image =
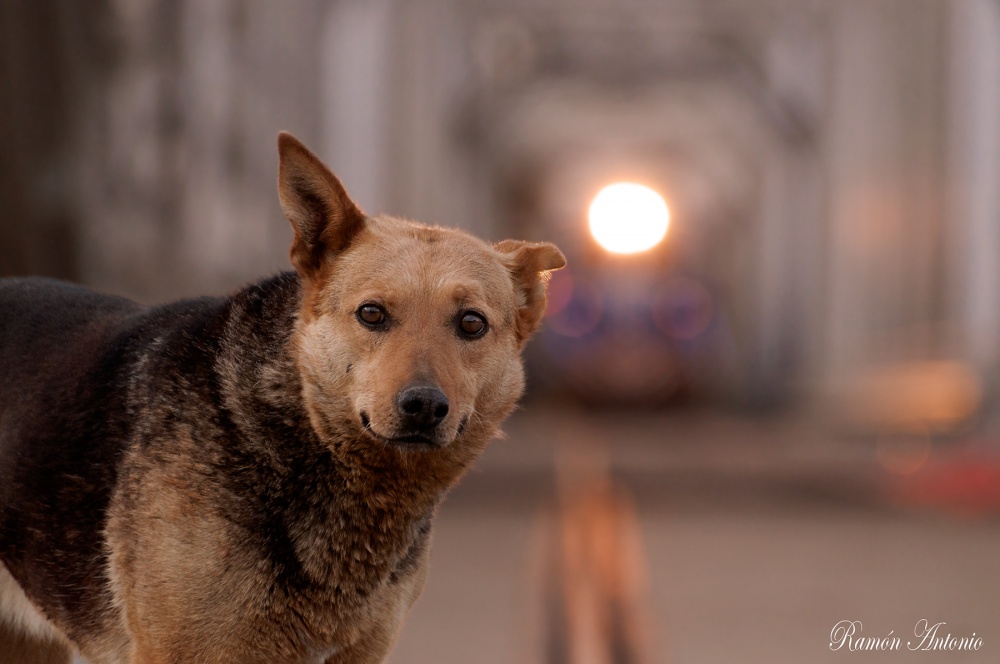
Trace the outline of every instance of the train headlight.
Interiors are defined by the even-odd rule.
[[[648,187],[633,183],[622,182],[606,186],[594,197],[589,209],[589,226],[594,239],[607,251],[620,254],[630,254],[647,250],[658,244],[666,234],[670,219],[669,210],[662,196]]]

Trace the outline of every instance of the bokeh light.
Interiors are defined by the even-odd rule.
[[[669,210],[662,196],[651,188],[636,183],[620,182],[605,187],[596,195],[589,208],[589,226],[594,239],[606,250],[613,253],[629,254],[648,250],[660,242],[666,234],[670,218]]]

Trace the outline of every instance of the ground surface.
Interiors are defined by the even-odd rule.
[[[558,456],[544,432],[554,431],[565,445],[606,445],[617,479],[635,495],[644,537],[649,573],[650,661],[672,664],[807,662],[1000,662],[1000,521],[991,510],[958,513],[946,506],[901,505],[895,495],[896,482],[876,461],[874,441],[830,435],[822,424],[689,415],[624,416],[556,415],[530,410],[510,422],[508,440],[498,442],[446,504],[438,519],[429,584],[406,624],[390,662],[397,664],[512,664],[529,661],[535,629],[532,584],[539,509],[550,500],[552,460]],[[948,623],[942,630],[984,638],[981,651],[969,653],[908,652],[905,647],[920,619]],[[837,621],[861,620],[865,635],[901,637],[901,652],[830,652],[830,632]]]

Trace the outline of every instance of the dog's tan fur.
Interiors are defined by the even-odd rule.
[[[46,597],[28,596],[53,622],[51,634],[40,636],[36,617],[27,630],[14,626],[11,612],[0,616],[0,647],[4,633],[28,635],[68,658],[63,630],[83,655],[98,664],[273,664],[355,664],[383,662],[403,618],[422,589],[426,573],[432,515],[442,496],[484,448],[524,390],[520,349],[537,327],[544,309],[546,275],[565,264],[561,253],[550,244],[507,241],[492,246],[457,230],[434,228],[386,216],[368,217],[350,200],[340,182],[296,138],[280,135],[280,203],[295,232],[290,258],[298,274],[297,298],[281,347],[270,348],[257,328],[259,298],[250,288],[234,298],[213,360],[220,401],[233,430],[261,431],[261,413],[302,413],[309,431],[296,440],[240,442],[256,465],[234,468],[226,442],[216,444],[219,415],[193,379],[169,399],[142,392],[165,363],[164,339],[152,339],[130,369],[129,410],[133,437],[125,443],[104,529],[107,582],[93,592],[108,599],[84,622],[62,618]],[[451,406],[426,446],[394,442],[406,434],[396,399],[415,383],[438,386]],[[246,483],[252,477],[280,511],[282,552],[262,551],[245,524],[262,522],[245,507],[265,500],[233,489]],[[382,331],[361,325],[355,312],[366,303],[375,303],[390,315],[391,325]],[[480,338],[465,338],[456,331],[456,320],[469,310],[484,316],[489,328]],[[289,414],[286,422],[268,423],[294,432],[298,422]]]

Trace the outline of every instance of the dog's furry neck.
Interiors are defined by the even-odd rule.
[[[262,525],[271,538],[282,540],[275,550],[286,550],[287,559],[275,562],[284,568],[290,592],[305,593],[318,588],[335,589],[334,602],[358,601],[393,574],[427,533],[430,516],[448,487],[455,482],[486,440],[463,446],[467,449],[425,453],[401,452],[366,438],[350,418],[343,418],[340,435],[333,440],[322,440],[311,424],[302,398],[302,387],[294,359],[293,338],[303,288],[295,274],[284,274],[242,290],[230,300],[216,371],[223,405],[238,433],[229,463],[247,469],[232,490],[235,494],[248,493],[268,506],[262,513],[275,513],[280,521]]]

